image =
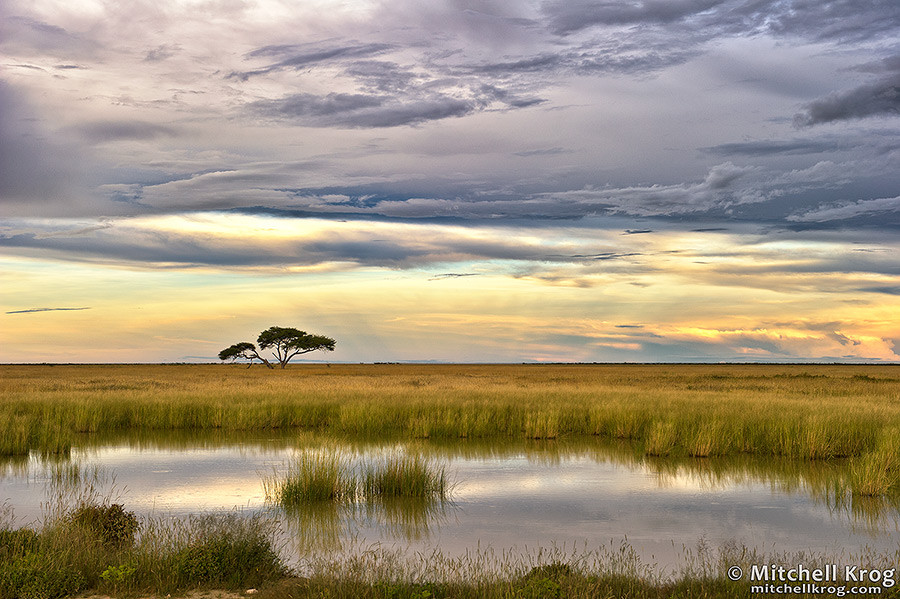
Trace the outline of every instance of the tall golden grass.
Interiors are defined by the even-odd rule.
[[[843,365],[382,365],[295,365],[283,371],[227,365],[0,365],[0,421],[9,423],[0,439],[0,455],[22,455],[33,449],[49,453],[63,452],[82,435],[118,431],[307,429],[349,436],[392,436],[410,438],[457,438],[542,439],[590,435],[629,440],[647,454],[703,457],[744,454],[811,460],[851,458],[858,474],[847,478],[855,493],[862,495],[900,492],[900,465],[892,458],[900,448],[900,366]]]

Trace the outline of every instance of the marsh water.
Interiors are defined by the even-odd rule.
[[[423,553],[438,549],[447,557],[479,549],[498,553],[530,551],[545,547],[584,550],[628,544],[645,563],[673,567],[697,546],[718,547],[734,543],[768,554],[807,552],[828,556],[897,551],[900,527],[897,506],[883,500],[845,500],[829,491],[846,465],[838,461],[803,462],[752,458],[666,460],[646,458],[627,445],[590,439],[522,442],[459,441],[454,443],[393,441],[345,442],[311,436],[234,434],[230,435],[160,435],[144,438],[96,439],[87,437],[66,456],[32,456],[0,464],[0,497],[17,526],[39,523],[59,486],[77,482],[143,516],[165,518],[220,511],[264,512],[279,521],[282,549],[290,562],[310,552],[340,551],[370,545]],[[263,480],[283,473],[297,453],[323,447],[360,457],[391,452],[419,452],[447,470],[453,487],[446,500],[317,506],[287,514],[266,503]]]

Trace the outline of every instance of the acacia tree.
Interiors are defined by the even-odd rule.
[[[308,334],[295,328],[273,327],[261,332],[257,340],[260,350],[272,348],[274,357],[283,369],[291,359],[298,355],[320,350],[325,351],[334,351],[336,341],[331,338],[319,335]],[[241,358],[250,360],[250,366],[254,359],[258,359],[269,368],[275,368],[272,364],[260,355],[255,345],[248,342],[241,342],[223,350],[219,354],[219,359],[224,360]]]
[[[259,355],[254,344],[249,342],[242,342],[233,345],[219,352],[218,356],[220,360],[229,360],[234,361],[238,359],[249,359],[248,368],[252,365],[254,359],[258,359],[270,369],[275,368],[266,359]]]

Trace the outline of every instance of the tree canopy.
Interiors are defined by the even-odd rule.
[[[334,351],[336,343],[334,339],[325,336],[310,334],[295,328],[273,326],[260,333],[257,339],[259,350],[273,349],[272,357],[279,363],[283,370],[291,359],[298,355],[316,351]],[[250,361],[248,367],[252,364],[254,359],[258,359],[269,368],[274,368],[273,364],[261,355],[254,344],[249,342],[240,342],[221,351],[218,356],[220,360],[229,360],[246,359]]]

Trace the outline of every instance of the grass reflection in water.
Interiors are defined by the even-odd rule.
[[[364,453],[356,453],[333,443],[326,443],[321,447],[302,450],[288,465],[284,473],[264,477],[263,481],[267,502],[283,510],[301,554],[311,551],[341,550],[342,530],[349,528],[352,521],[364,522],[386,531],[393,536],[410,540],[420,540],[428,537],[430,523],[444,515],[451,487],[446,467],[433,458],[396,448]]]

